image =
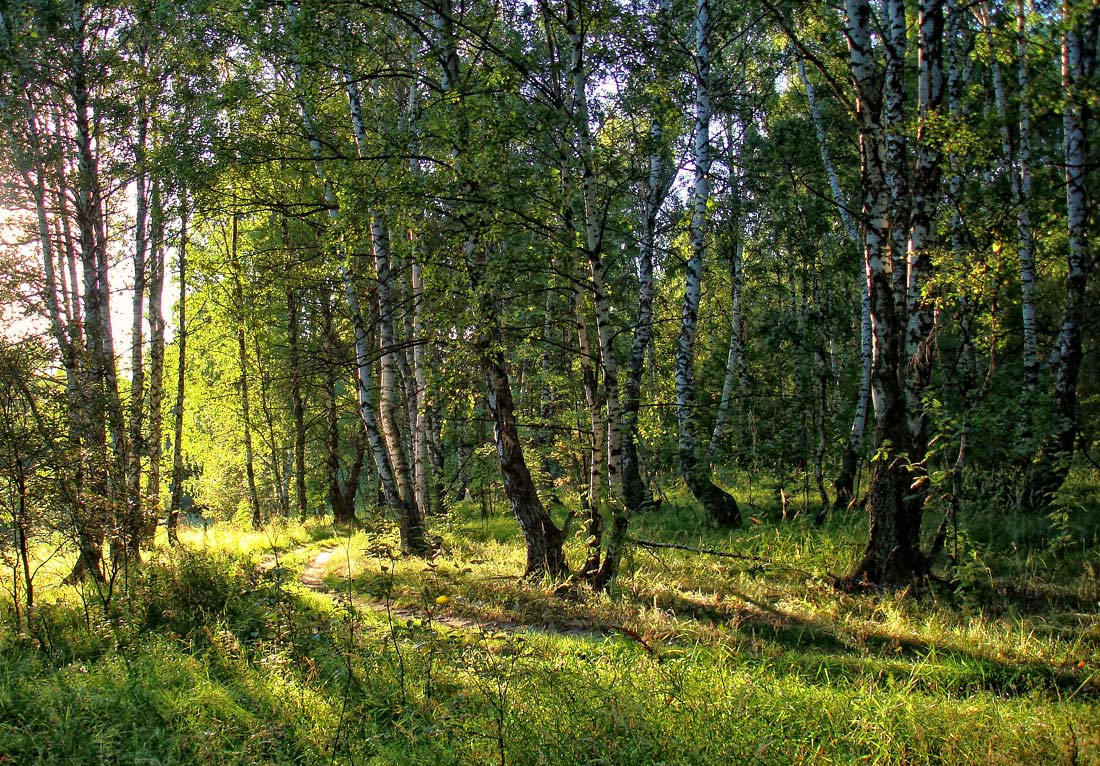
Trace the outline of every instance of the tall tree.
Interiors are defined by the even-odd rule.
[[[708,463],[700,460],[699,431],[694,363],[699,307],[701,298],[704,254],[707,248],[707,226],[710,182],[709,175],[712,161],[711,138],[711,52],[710,45],[711,21],[709,0],[697,0],[694,27],[695,103],[694,107],[693,150],[694,180],[691,195],[691,254],[686,265],[685,292],[681,316],[681,325],[676,354],[676,389],[680,470],[692,493],[717,524],[736,527],[741,524],[740,511],[733,496],[713,483]]]
[[[904,148],[904,72],[898,69],[906,22],[905,6],[893,0],[884,0],[881,21],[889,31],[884,40],[885,65],[876,60],[872,29],[873,15],[869,0],[846,0],[846,33],[860,134],[861,166],[866,261],[869,274],[874,344],[872,382],[877,404],[877,423],[869,492],[870,537],[861,562],[849,577],[848,583],[902,584],[924,575],[929,565],[919,546],[925,492],[919,491],[925,480],[919,467],[924,459],[925,420],[920,396],[927,379],[931,356],[927,343],[931,314],[924,288],[929,277],[933,216],[939,200],[939,153],[927,134],[943,96],[942,56],[943,6],[939,0],[922,0],[919,7],[918,98],[918,151],[912,187],[905,169],[908,150]],[[897,249],[907,246],[908,258]]]

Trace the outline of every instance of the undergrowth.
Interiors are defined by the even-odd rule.
[[[632,548],[612,592],[601,593],[520,579],[524,555],[513,520],[461,506],[433,525],[443,553],[429,561],[401,556],[393,529],[381,522],[354,533],[292,524],[257,533],[218,529],[190,532],[180,548],[157,547],[108,598],[92,585],[50,587],[29,633],[0,632],[0,762],[24,764],[631,764],[940,764],[1100,764],[1100,595],[1091,569],[1096,519],[1075,510],[1068,524],[1054,518],[1026,523],[1067,531],[1058,544],[1037,531],[1015,538],[973,512],[937,581],[918,591],[841,594],[830,583],[859,556],[863,519],[839,512],[818,530],[806,514],[782,522],[772,508],[757,508],[747,529],[732,533],[704,528],[690,506],[674,499],[632,524],[634,536],[754,557],[731,559],[690,551]],[[303,587],[300,572],[323,550],[330,553],[321,576],[325,592]],[[579,537],[569,543],[573,563],[583,557]]]

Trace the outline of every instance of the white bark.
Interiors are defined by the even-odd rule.
[[[865,434],[871,396],[871,381],[873,346],[869,277],[865,261],[860,268],[860,376],[859,391],[844,457],[842,471],[836,482],[838,501],[845,504],[851,493],[851,488]],[[826,134],[812,83],[807,75],[803,61],[800,55],[797,60],[800,76],[805,87],[818,141],[819,151],[829,182],[831,192],[845,231],[851,244],[862,254],[862,243],[857,226],[849,211],[849,205],[840,185],[838,176],[829,151]]]
[[[931,298],[925,294],[932,267],[930,252],[935,243],[934,222],[941,196],[941,153],[928,133],[943,101],[944,88],[942,44],[944,27],[943,0],[921,0],[918,12],[918,71],[917,156],[911,192],[911,228],[909,240],[905,340],[907,417],[916,460],[923,461],[926,436],[921,397],[931,375],[931,352],[929,338],[934,320]]]
[[[602,256],[602,227],[597,196],[595,159],[589,124],[589,113],[584,55],[585,40],[581,28],[580,10],[575,0],[566,0],[566,24],[570,39],[574,113],[573,117],[582,169],[582,194],[584,203],[585,253],[589,263],[600,353],[600,361],[604,379],[604,397],[606,402],[607,452],[606,464],[609,484],[614,497],[622,499],[622,412],[619,399],[618,366],[614,348],[610,301],[606,284],[607,268]]]
[[[998,114],[1002,159],[1008,175],[1012,200],[1017,216],[1017,258],[1021,289],[1021,306],[1023,341],[1023,366],[1025,391],[1034,392],[1038,384],[1039,366],[1035,306],[1034,302],[1036,283],[1031,225],[1031,191],[1030,108],[1028,90],[1026,21],[1023,0],[1017,0],[1016,39],[1018,103],[1018,145],[1013,148],[1004,75],[997,56],[992,3],[981,3],[981,23],[991,54],[990,63],[995,106]]]
[[[711,96],[711,54],[708,40],[711,26],[709,0],[697,0],[695,24],[695,107],[693,135],[694,180],[691,198],[691,214],[690,235],[692,253],[686,265],[685,293],[681,316],[681,328],[677,346],[675,387],[677,400],[678,446],[681,473],[696,499],[700,501],[714,520],[724,526],[738,526],[742,523],[735,499],[712,482],[709,467],[699,466],[699,444],[694,373],[695,342],[702,287],[702,269],[707,240],[707,207],[710,200],[709,175],[712,160],[710,130],[712,113]]]
[[[337,242],[337,255],[347,308],[353,327],[356,356],[356,381],[360,417],[363,421],[375,466],[387,505],[398,517],[402,524],[402,543],[419,545],[416,540],[405,540],[406,522],[411,529],[419,529],[419,514],[410,521],[405,518],[409,512],[398,489],[386,444],[383,439],[376,414],[372,360],[373,353],[356,288],[354,276],[344,247]],[[302,93],[302,75],[300,63],[295,62],[295,84],[304,127],[313,157],[315,173],[322,182],[330,222],[339,218],[339,207],[334,190],[321,161],[322,148],[314,127],[312,117]]]
[[[149,417],[147,447],[149,463],[146,490],[149,506],[143,521],[146,529],[155,532],[155,523],[161,512],[161,472],[165,354],[165,334],[166,324],[163,307],[164,272],[165,265],[164,230],[165,225],[162,194],[159,182],[154,181],[151,197],[151,231],[147,311],[150,330],[150,377],[148,389],[148,413]]]
[[[1062,85],[1064,94],[1063,117],[1066,203],[1068,236],[1066,294],[1059,340],[1054,409],[1057,418],[1056,433],[1059,452],[1073,454],[1077,430],[1077,380],[1082,364],[1082,323],[1085,315],[1087,280],[1092,263],[1088,231],[1090,200],[1088,184],[1091,118],[1087,87],[1096,70],[1097,28],[1100,24],[1100,9],[1094,7],[1086,11],[1065,0],[1063,7]]]
[[[696,454],[698,449],[695,404],[694,357],[699,305],[701,300],[703,258],[706,247],[707,206],[709,199],[709,175],[711,163],[710,130],[712,111],[710,93],[709,0],[697,0],[695,27],[695,76],[696,80],[693,137],[694,178],[690,201],[691,211],[690,233],[691,255],[686,265],[685,289],[676,359],[676,385],[678,428],[678,445],[682,473],[686,475],[695,472]]]

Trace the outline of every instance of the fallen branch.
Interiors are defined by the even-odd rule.
[[[660,542],[631,538],[630,542],[640,547],[652,549],[674,549],[732,559],[750,561],[770,565],[776,563],[771,560],[762,557],[745,554],[740,554],[691,546],[685,544]]]
[[[713,549],[690,546],[685,544],[660,542],[634,538],[630,538],[631,543],[640,547],[653,550],[666,549],[679,550],[730,559],[752,562],[758,565],[762,568],[767,567],[799,573],[813,580],[816,576],[802,569],[777,562],[771,559],[753,555],[735,553]]]

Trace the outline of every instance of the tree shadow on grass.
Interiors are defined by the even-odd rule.
[[[870,682],[887,687],[906,686],[914,690],[959,697],[985,692],[1008,698],[1041,693],[1051,699],[1100,700],[1100,673],[1093,667],[1016,661],[951,644],[931,642],[868,626],[841,626],[795,614],[743,592],[728,592],[721,605],[703,604],[679,594],[664,594],[662,607],[679,618],[726,626],[747,645],[755,648],[752,655],[769,654],[786,669],[808,680],[834,685],[852,685]]]

